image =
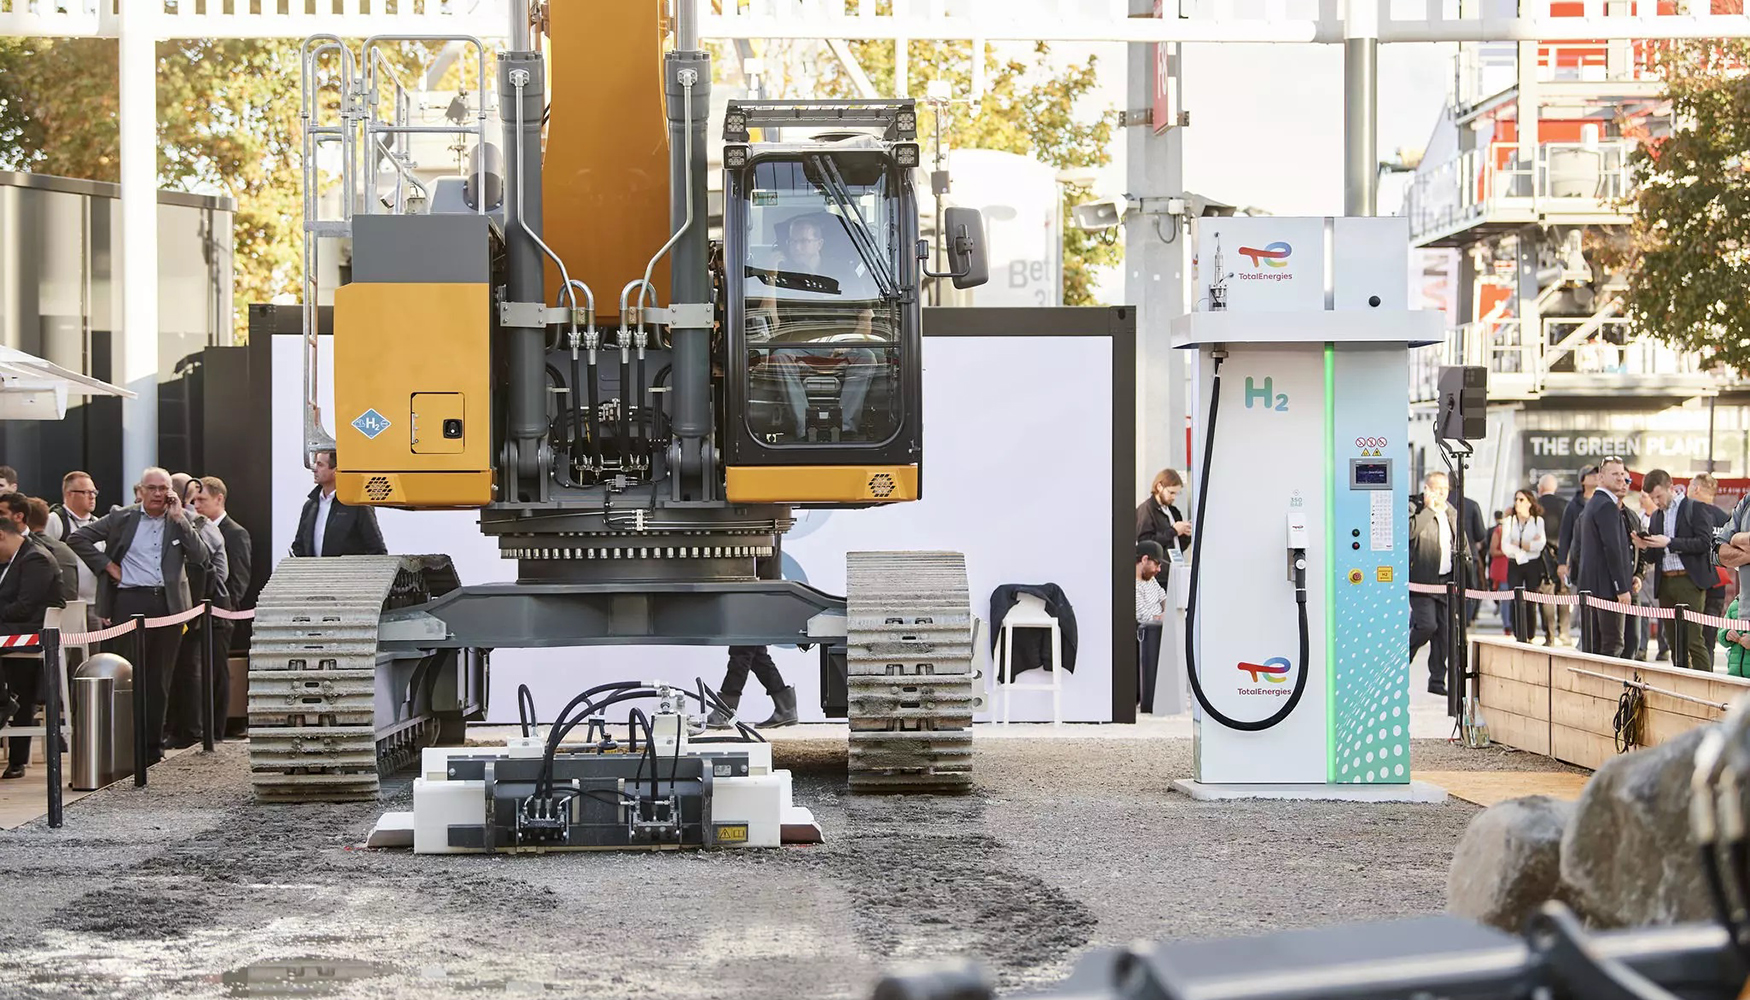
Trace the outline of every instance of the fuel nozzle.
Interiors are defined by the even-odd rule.
[[[1295,586],[1297,602],[1304,603],[1306,599],[1306,588],[1307,552],[1309,533],[1307,519],[1304,509],[1294,508],[1289,511],[1287,523],[1288,578]]]

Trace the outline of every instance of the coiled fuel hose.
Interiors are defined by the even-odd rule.
[[[1258,732],[1275,727],[1291,715],[1302,698],[1307,680],[1310,651],[1306,580],[1307,560],[1303,549],[1293,550],[1295,598],[1298,610],[1299,650],[1298,670],[1289,698],[1276,712],[1262,720],[1248,721],[1232,719],[1216,709],[1203,690],[1197,669],[1195,619],[1198,597],[1204,519],[1209,493],[1209,481],[1219,406],[1221,379],[1220,369],[1226,355],[1217,352],[1215,357],[1202,468],[1200,473],[1191,568],[1190,587],[1186,616],[1185,647],[1188,678],[1193,695],[1207,716],[1226,728],[1247,732]]]

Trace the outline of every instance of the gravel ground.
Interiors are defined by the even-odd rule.
[[[190,753],[153,768],[150,790],[115,787],[71,806],[62,832],[36,824],[0,838],[0,992],[9,997],[421,996],[548,995],[617,997],[786,998],[866,997],[880,968],[908,959],[975,956],[1009,989],[1057,980],[1087,948],[1146,939],[1220,936],[1440,910],[1451,849],[1476,808],[1455,800],[1440,806],[1262,802],[1197,803],[1167,790],[1170,779],[1191,774],[1190,743],[1184,740],[987,740],[977,743],[978,792],[961,798],[852,798],[844,791],[844,744],[782,743],[780,763],[795,772],[797,801],[814,809],[828,842],[773,852],[422,857],[359,847],[384,808],[410,808],[410,781],[394,780],[384,804],[256,807],[248,797],[244,747],[227,743],[213,759]],[[1434,741],[1418,741],[1412,759],[1421,768],[1556,768],[1530,755],[1460,752]]]

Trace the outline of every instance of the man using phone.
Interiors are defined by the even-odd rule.
[[[118,623],[136,616],[159,617],[181,613],[192,606],[187,567],[207,568],[213,556],[172,487],[170,474],[162,468],[147,468],[140,479],[141,505],[113,512],[74,532],[68,544],[98,577],[98,616],[107,622]],[[181,630],[178,626],[146,630],[144,638],[144,662],[135,665],[135,690],[144,692],[147,708],[148,766],[162,757],[166,711]],[[132,637],[123,637],[118,651],[130,649]]]

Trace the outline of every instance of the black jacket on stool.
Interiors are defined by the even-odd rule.
[[[388,553],[373,508],[347,505],[336,498],[332,500],[323,540],[323,552],[314,552],[315,521],[321,500],[321,487],[311,490],[302,511],[291,554],[298,557],[364,555],[383,555]]]
[[[997,652],[1002,620],[1023,594],[1038,597],[1044,602],[1046,612],[1058,620],[1063,670],[1073,673],[1077,656],[1078,633],[1074,611],[1063,590],[1053,582],[1039,585],[1010,584],[997,587],[992,593],[989,623],[993,654]],[[1042,628],[1029,628],[1015,632],[1012,643],[1012,656],[1006,681],[1012,681],[1016,674],[1032,668],[1049,668],[1050,654],[1050,635]]]

